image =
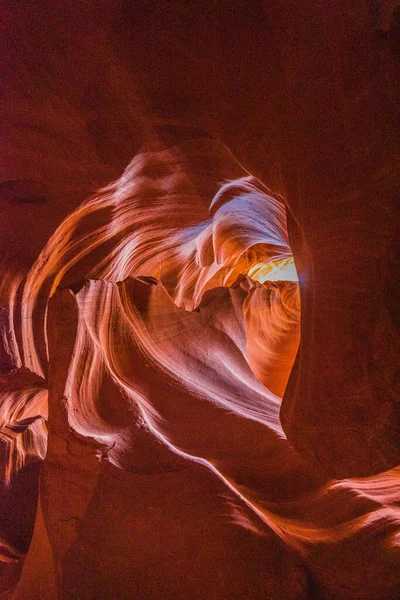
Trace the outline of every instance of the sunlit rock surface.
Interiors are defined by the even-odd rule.
[[[0,596],[9,600],[247,599],[394,600],[400,597],[400,452],[398,386],[398,258],[400,9],[395,1],[318,3],[300,0],[295,9],[282,0],[239,2],[55,1],[5,1],[1,68],[2,112],[0,207]]]

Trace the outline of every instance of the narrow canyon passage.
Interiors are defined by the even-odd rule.
[[[294,9],[280,0],[220,3],[83,1],[31,2],[4,2],[2,136],[0,199],[0,460],[0,597],[10,600],[249,599],[391,600],[400,597],[399,554],[400,450],[398,416],[398,309],[396,240],[398,217],[399,10],[395,2],[323,3],[300,0]]]

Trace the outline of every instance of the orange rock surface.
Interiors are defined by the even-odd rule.
[[[5,0],[3,7],[1,78],[0,296],[0,597],[9,600],[393,600],[400,597],[400,486],[398,285],[400,8],[394,0],[324,2],[269,0],[202,2],[171,1]]]

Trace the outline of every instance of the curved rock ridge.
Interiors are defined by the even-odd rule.
[[[177,305],[190,309],[198,305],[204,292],[219,285],[232,285],[240,273],[251,272],[254,279],[262,267],[262,280],[268,280],[268,266],[282,259],[292,260],[287,235],[286,212],[283,202],[270,194],[261,182],[245,173],[221,145],[211,140],[199,139],[162,151],[141,153],[134,158],[121,177],[85,202],[64,221],[51,238],[28,274],[22,296],[21,328],[23,364],[33,371],[44,376],[46,361],[45,341],[33,333],[33,321],[45,321],[46,301],[59,286],[64,287],[87,277],[119,282],[130,275],[153,276],[164,283]],[[222,162],[218,176],[227,180],[216,186],[214,171],[203,165],[204,175],[201,184],[195,180],[197,162]],[[227,179],[240,172],[242,177]]]
[[[116,578],[97,573],[95,581],[78,570],[73,554],[88,549],[100,539],[103,524],[90,508],[93,497],[106,516],[113,486],[125,491],[140,482],[142,490],[169,474],[176,481],[191,481],[198,469],[222,488],[227,499],[225,510],[230,522],[261,539],[266,553],[272,540],[300,556],[324,590],[339,592],[343,585],[357,598],[384,597],[381,586],[368,579],[371,561],[385,583],[384,594],[391,592],[397,587],[397,576],[391,572],[392,559],[398,553],[399,491],[398,470],[359,480],[330,480],[302,459],[286,440],[279,423],[279,399],[257,380],[247,363],[249,345],[245,339],[245,304],[251,291],[267,293],[277,286],[286,292],[287,284],[255,285],[245,276],[232,288],[217,288],[206,293],[198,309],[192,312],[176,306],[163,286],[151,278],[129,278],[120,283],[88,280],[73,289],[59,290],[51,300],[49,314],[50,390],[49,453],[44,466],[43,476],[47,522],[57,565],[69,582],[72,573],[78,572],[82,583],[98,590]],[[330,579],[328,566],[338,560],[346,560],[365,543],[368,550],[353,573],[338,573],[336,583]],[[130,532],[115,533],[125,553]],[[85,486],[78,496],[75,490],[85,471]],[[168,519],[160,526],[164,536],[173,526]],[[182,507],[183,526],[189,536],[191,530]],[[120,558],[125,564],[136,563],[136,550],[131,558]],[[63,473],[62,494],[54,474]],[[283,597],[296,597],[290,586]],[[269,313],[267,301],[258,318]],[[63,529],[59,521],[78,524]],[[308,593],[305,578],[302,583],[303,593]],[[226,593],[236,595],[228,584]],[[156,558],[155,571],[162,567]],[[89,571],[95,567],[89,558]],[[361,578],[368,580],[368,591]],[[268,326],[262,342],[267,340]]]
[[[44,459],[46,452],[46,441],[47,431],[46,424],[48,413],[47,385],[43,379],[25,369],[14,369],[7,375],[0,375],[1,408],[0,413],[0,440],[7,449],[8,460],[4,467],[3,475],[6,482],[10,483],[12,472],[20,469],[32,459]]]
[[[135,157],[120,178],[86,201],[65,219],[51,238],[26,277],[3,270],[1,295],[4,308],[2,312],[3,362],[5,371],[15,368],[27,369],[47,379],[48,345],[46,330],[48,300],[58,287],[64,287],[87,277],[94,277],[116,282],[132,274],[160,278],[176,304],[191,309],[198,305],[205,291],[219,285],[232,285],[239,274],[251,271],[254,278],[262,268],[262,279],[267,281],[271,268],[292,262],[287,239],[285,208],[281,200],[272,196],[261,182],[245,174],[223,146],[210,139],[196,139],[169,149],[142,153]],[[29,437],[33,427],[40,432],[31,436],[41,438],[38,456],[42,456],[45,445],[45,430],[40,433],[42,425],[27,423],[25,438]],[[13,420],[9,411],[9,404],[6,399],[3,404],[3,426],[9,433]],[[262,381],[266,381],[274,393],[282,393],[286,380],[276,383],[262,376],[260,365],[259,374]],[[10,450],[14,458],[10,460],[7,479],[13,466],[22,466],[24,453],[17,455]],[[252,349],[250,364],[263,361],[259,350],[256,358]],[[225,183],[216,183],[216,170]],[[42,403],[45,393],[37,397],[37,404]],[[297,328],[298,312],[292,313]],[[261,292],[255,292],[252,305]],[[29,408],[25,418],[32,418]],[[229,181],[229,176],[242,176]],[[20,408],[26,402],[21,397]],[[202,170],[202,178],[198,173],[200,166]],[[261,337],[258,344],[262,350]]]
[[[220,285],[232,285],[241,273],[251,272],[253,277],[266,281],[293,263],[287,239],[285,208],[280,199],[272,196],[258,180],[246,175],[223,146],[212,140],[196,139],[169,149],[142,153],[135,157],[120,178],[85,202],[64,221],[53,235],[25,278],[4,271],[2,291],[3,315],[2,321],[4,369],[27,369],[47,380],[49,354],[46,330],[48,301],[57,289],[88,277],[101,278],[116,282],[131,274],[160,278],[175,303],[190,310],[199,305],[205,292]],[[257,286],[251,278],[245,283],[239,285],[251,293],[243,310],[246,318],[246,354],[257,375],[275,394],[282,395],[298,344],[299,300],[296,285],[287,283],[292,292],[280,295],[277,285],[270,286],[269,300],[266,286]],[[266,341],[257,322],[256,312],[260,312],[264,303],[269,303],[271,318]],[[26,423],[25,439],[30,437],[32,428],[39,430],[31,439],[40,438],[37,456],[42,456],[45,445],[45,431],[39,423]],[[10,431],[14,420],[9,409],[9,401],[3,403],[3,427]],[[22,466],[24,454],[21,450],[18,456],[10,450],[14,458],[10,459],[7,475],[8,481],[12,467]],[[265,361],[271,368],[274,355],[280,352],[286,355],[279,357],[280,365],[269,369],[262,366]],[[45,400],[45,393],[41,392],[35,401],[40,406]],[[216,184],[216,163],[219,176],[227,182]],[[229,181],[228,177],[239,174],[243,176]],[[21,411],[25,401],[22,396],[19,402]],[[201,179],[198,174],[199,165],[203,171]],[[25,418],[32,419],[29,408]]]

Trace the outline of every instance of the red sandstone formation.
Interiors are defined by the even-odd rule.
[[[400,451],[398,393],[398,143],[400,10],[395,1],[326,2],[267,0],[204,2],[22,1],[18,4],[5,0],[3,21],[1,181],[0,384],[0,597],[9,600],[196,600],[392,600],[400,597],[399,553]]]

